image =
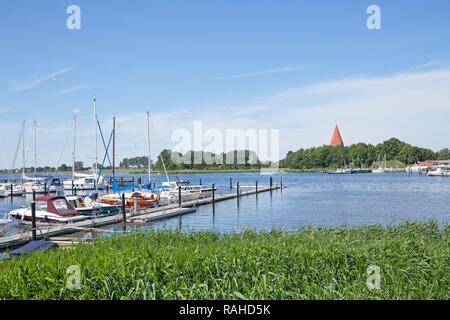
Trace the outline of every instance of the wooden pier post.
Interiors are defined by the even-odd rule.
[[[258,194],[258,180],[256,180],[255,185],[256,190],[256,194]]]
[[[230,190],[233,188],[232,183],[232,179],[230,176],[229,182]]]
[[[183,206],[182,205],[182,201],[181,190],[181,185],[179,185],[178,188],[178,197],[179,207]]]
[[[238,180],[237,182],[237,198],[239,201],[240,193],[240,184]]]
[[[138,179],[138,185],[141,185],[142,183],[142,179],[140,176]]]
[[[74,181],[72,178],[72,183],[71,187],[72,191],[71,189],[72,192],[72,195],[76,194],[74,192]]]
[[[212,202],[214,205],[215,201],[215,184],[212,184]]]
[[[31,204],[32,224],[31,228],[32,234],[32,240],[35,241],[36,241],[37,237],[36,236],[36,204],[34,200]]]
[[[280,181],[280,185],[282,191],[283,188],[283,181],[281,176]]]
[[[272,192],[273,183],[273,179],[271,175],[270,177],[270,189]]]
[[[202,179],[200,178],[199,184],[201,187],[202,183]]]
[[[37,191],[33,190],[32,197],[33,203],[36,199],[36,192]]]
[[[126,222],[126,216],[125,201],[125,195],[126,194],[122,193],[122,208],[123,222]]]
[[[13,185],[11,182],[10,187],[10,191],[11,203],[13,200]]]

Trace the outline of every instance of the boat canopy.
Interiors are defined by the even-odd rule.
[[[36,200],[37,203],[42,202],[40,203],[45,202],[47,205],[46,211],[52,213],[65,217],[70,216],[74,216],[78,215],[78,214],[74,207],[70,204],[65,197],[61,196],[43,196],[41,197],[37,197]]]

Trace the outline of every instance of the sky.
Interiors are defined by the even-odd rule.
[[[202,121],[204,129],[279,129],[281,158],[289,151],[329,143],[335,124],[339,125],[345,143],[379,143],[394,136],[409,143],[438,150],[449,146],[450,125],[450,2],[445,0],[421,1],[367,1],[363,0],[335,1],[198,0],[194,1],[44,0],[36,1],[0,0],[0,146],[0,168],[11,168],[22,122],[26,121],[25,145],[27,166],[33,166],[34,140],[31,123],[37,120],[37,166],[55,166],[58,162],[70,164],[72,156],[72,117],[77,113],[77,159],[91,164],[94,157],[93,98],[97,99],[97,114],[105,135],[109,136],[114,115],[117,119],[117,159],[147,154],[147,110],[151,116],[151,152],[153,158],[164,148],[172,148],[178,143],[171,138],[176,129],[193,130],[195,121]],[[381,9],[381,30],[368,30],[366,22],[369,16],[366,9],[374,3]],[[70,15],[66,11],[69,5],[78,5],[81,11],[81,30],[68,30],[66,22]]]

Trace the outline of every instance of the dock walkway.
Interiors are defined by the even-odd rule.
[[[195,212],[197,206],[212,204],[214,202],[224,201],[238,198],[237,192],[233,193],[221,194],[206,198],[182,202],[180,207],[179,203],[148,209],[140,209],[137,213],[129,210],[126,214],[126,218],[127,222],[134,222],[139,221],[150,222],[164,219],[189,213]],[[111,225],[123,222],[123,213],[110,216],[98,217],[68,224],[53,225],[37,223],[37,239],[42,239],[64,235],[84,231],[94,231],[100,227]],[[5,249],[21,245],[27,243],[32,239],[32,235],[31,231],[27,231],[20,233],[16,233],[0,237],[0,249]],[[272,186],[262,186],[256,189],[245,191],[239,190],[239,197],[248,196],[280,189],[286,187],[277,184]]]

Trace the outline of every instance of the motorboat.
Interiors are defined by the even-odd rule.
[[[25,195],[26,192],[24,187],[23,184],[11,183],[0,183],[0,197],[8,197],[12,195],[13,196],[21,196]]]
[[[354,171],[356,170],[350,169],[344,168],[346,169],[337,169],[333,171],[327,171],[327,174],[353,174],[358,172]]]
[[[166,199],[170,203],[179,203],[179,199],[181,194],[181,200],[182,202],[186,201],[190,201],[197,200],[201,197],[202,193],[201,189],[197,190],[186,190],[182,188],[181,189],[180,191],[177,187],[177,189],[169,188],[162,186],[161,188],[160,186],[161,191],[160,193],[160,197]]]
[[[163,191],[167,191],[176,192],[178,198],[178,190],[181,186],[181,189],[183,194],[188,193],[192,193],[199,196],[195,197],[198,198],[203,198],[210,197],[212,196],[213,188],[209,186],[197,185],[190,185],[189,182],[171,181],[167,181],[169,182],[163,182],[160,188]],[[216,188],[213,190],[215,191],[218,189]]]
[[[124,193],[125,197],[125,206],[130,209],[136,205],[140,208],[152,208],[158,206],[160,198],[160,195],[157,195],[151,192],[141,191],[133,191]],[[109,194],[100,197],[100,201],[102,204],[106,204],[114,206],[122,206],[122,194],[118,193],[113,193]]]
[[[441,177],[450,177],[450,169],[447,167],[438,167],[434,170],[432,170],[427,173],[428,176]]]
[[[77,174],[73,180],[66,180],[63,182],[64,190],[80,190],[84,191],[89,190],[103,190],[105,187],[105,181],[104,177],[100,175],[90,174]]]
[[[87,216],[101,216],[117,214],[121,211],[118,206],[112,205],[107,204],[96,201],[89,196],[84,197],[80,196],[71,195],[66,197],[69,202],[75,209],[80,215]]]
[[[373,170],[372,169],[372,173],[379,174],[385,173],[386,171],[386,169],[381,167]]]
[[[87,218],[79,214],[64,196],[42,196],[35,199],[35,204],[36,208],[35,213],[36,221],[48,223],[69,223],[84,220]],[[10,216],[21,221],[32,221],[32,213],[31,206],[21,208],[17,209],[10,212]]]

